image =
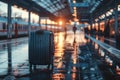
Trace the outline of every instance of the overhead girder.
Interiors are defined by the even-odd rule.
[[[56,16],[54,16],[54,15],[43,8],[35,3],[31,0],[10,0],[12,1],[12,5],[17,5],[18,7],[22,7],[23,9],[27,9],[29,12],[29,10],[43,17],[52,17],[56,18]],[[8,3],[9,0],[0,0],[3,2]]]
[[[115,4],[114,0],[109,0],[111,1],[105,0],[103,0],[103,1],[96,9],[92,14],[94,14],[93,19],[94,17],[94,19],[99,17],[100,15],[104,14],[109,10],[115,8]]]
[[[66,6],[66,7],[56,11],[52,13],[51,13],[45,9],[43,8],[39,5],[34,2],[35,1],[29,0],[10,0],[12,1],[12,5],[17,5],[18,7],[22,7],[24,9],[30,10],[35,13],[36,13],[41,16],[44,17],[49,17],[53,19],[58,18],[53,14],[57,13],[59,14],[60,12],[60,15],[63,14],[61,15],[69,19],[70,18],[72,18],[72,15],[70,11],[70,7],[69,4],[66,4],[67,3],[69,3],[69,0],[66,1],[67,0],[61,0],[61,4],[62,3],[64,4],[65,1]],[[93,15],[93,19],[97,18],[101,15],[106,13],[109,9],[114,8],[115,6],[114,2],[115,0],[111,0],[107,1],[109,0],[103,0],[92,13]],[[77,7],[77,12],[78,18],[83,19],[81,18],[85,19],[83,18],[91,20],[90,19],[90,13],[89,13],[91,5],[90,7],[87,8],[87,6],[85,10],[83,9],[81,8],[83,7]],[[83,0],[77,0],[76,2],[81,3],[79,2],[83,2]],[[9,0],[0,0],[7,3]],[[119,5],[120,1],[120,0],[116,0],[117,1]],[[53,2],[55,0],[49,0]],[[52,6],[50,5],[46,7]]]

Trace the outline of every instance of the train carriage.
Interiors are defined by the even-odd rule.
[[[25,22],[21,20],[12,20],[12,29],[11,27],[12,31],[12,37],[16,37],[29,35],[28,34],[28,22]],[[7,22],[7,18],[1,17],[0,18],[0,38],[6,38],[7,36],[7,25],[8,27]],[[36,30],[39,25],[34,23],[35,24],[31,24],[31,30]]]

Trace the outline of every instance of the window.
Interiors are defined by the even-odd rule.
[[[6,24],[4,22],[3,24],[3,30],[7,29],[6,28]]]

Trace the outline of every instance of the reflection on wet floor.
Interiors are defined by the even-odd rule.
[[[55,35],[54,39],[55,43],[54,63],[54,66],[53,73],[49,73],[47,70],[46,72],[43,65],[43,70],[38,72],[38,73],[36,72],[30,74],[29,70],[28,57],[28,39],[26,38],[24,38],[20,40],[12,40],[8,42],[7,42],[6,40],[4,45],[6,45],[5,48],[1,48],[0,57],[0,64],[1,62],[0,69],[0,75],[8,75],[8,72],[10,75],[14,75],[17,78],[16,76],[24,76],[25,74],[25,77],[21,77],[17,79],[20,80],[38,80],[42,79],[43,80],[50,80],[49,76],[50,78],[51,76],[52,80],[80,80],[79,73],[78,75],[79,71],[78,65],[79,65],[78,55],[79,49],[78,51],[78,46],[86,43],[86,40],[84,38],[84,33],[78,31],[74,36],[73,32],[67,32],[67,35],[63,32],[53,34]],[[8,71],[9,68],[12,71]],[[8,56],[8,52],[10,53]],[[11,45],[11,48],[7,48],[10,47]],[[3,45],[2,43],[1,45]],[[9,56],[9,60],[8,58]],[[9,62],[9,66],[8,64]],[[30,75],[32,74],[32,76]],[[8,43],[8,46],[7,44]]]
[[[4,75],[14,73],[14,72],[17,73],[15,72],[20,70],[17,70],[17,66],[18,68],[19,66],[23,64],[21,63],[27,62],[27,57],[26,59],[27,55],[26,53],[28,52],[27,49],[27,44],[26,46],[28,39],[27,38],[23,38],[16,41],[14,38],[14,40],[2,41],[4,43],[0,44],[0,46],[5,45],[3,49],[1,46],[0,53],[0,75]]]
[[[5,41],[5,43],[3,44],[0,43],[2,45],[5,45],[3,49],[2,47],[0,50],[0,79],[12,77],[10,78],[13,78],[9,80],[13,80],[12,79],[15,78],[18,80],[99,80],[97,79],[103,80],[101,73],[97,65],[98,64],[102,63],[101,62],[100,60],[96,60],[94,51],[93,50],[94,49],[91,45],[93,44],[95,44],[95,49],[99,49],[98,52],[98,53],[100,56],[104,56],[105,55],[101,48],[96,44],[93,41],[92,44],[90,45],[87,44],[90,43],[90,39],[85,39],[84,37],[84,33],[78,31],[74,36],[73,32],[67,32],[67,36],[64,32],[56,33],[54,35],[55,49],[53,65],[53,71],[48,70],[47,71],[46,66],[37,66],[37,69],[35,69],[31,72],[29,71],[28,54],[28,38],[19,39],[17,40]],[[112,65],[113,65],[112,61],[107,57],[106,56],[106,61]],[[79,47],[81,46],[85,46],[86,48],[86,50],[85,50]],[[117,70],[119,75],[119,67],[116,66],[116,72]],[[95,39],[99,39],[97,35]],[[91,50],[89,50],[88,47],[91,49],[93,49]],[[102,37],[101,39],[103,40]],[[6,76],[1,76],[4,75]]]
[[[118,47],[116,47],[116,43],[115,39],[111,38],[106,38],[103,36],[99,37],[97,34],[96,37],[97,41],[99,38],[100,41],[112,46],[116,48]]]
[[[83,44],[85,42],[84,37],[84,35],[79,32],[78,31],[75,35],[72,33],[67,33],[67,36],[65,40],[64,35],[66,34],[62,33],[59,33],[59,37],[58,38],[60,39],[57,39],[55,38],[56,41],[55,41],[57,45],[56,46],[55,50],[54,63],[53,79],[54,80],[77,80],[75,79],[79,80],[80,79],[78,72],[79,74],[79,70],[76,69],[78,69],[77,65],[79,65],[79,63],[77,59],[78,53],[78,47],[80,43]],[[58,40],[58,45],[57,43]]]

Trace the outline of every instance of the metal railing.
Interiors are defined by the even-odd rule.
[[[120,59],[120,50],[117,49],[105,43],[95,39],[96,38],[90,37],[92,36],[85,35],[86,37],[90,39],[94,42],[96,43],[101,47],[107,51],[111,54],[115,56],[116,58]]]

